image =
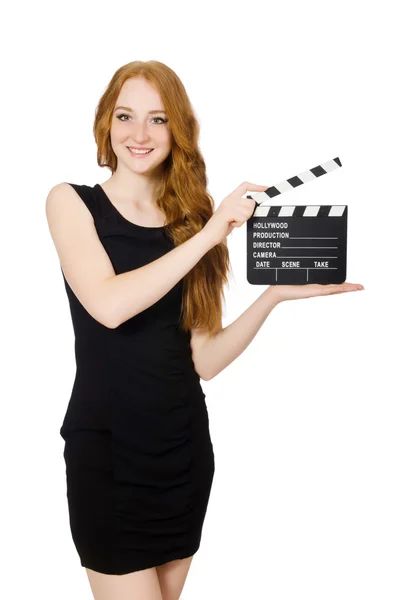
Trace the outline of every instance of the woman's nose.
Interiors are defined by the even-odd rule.
[[[135,123],[132,128],[133,132],[133,137],[137,140],[143,140],[148,138],[148,134],[147,127],[146,123]]]

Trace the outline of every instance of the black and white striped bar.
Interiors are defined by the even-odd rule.
[[[334,171],[342,166],[340,159],[337,156],[337,158],[330,160],[302,173],[281,182],[268,188],[266,191],[248,195],[247,198],[254,199],[258,206],[267,201],[281,194],[291,190],[303,184],[318,178],[327,173]]]
[[[301,285],[311,283],[325,284],[332,283],[343,283],[346,279],[347,231],[347,205],[289,206],[258,206],[253,215],[247,222],[247,279],[250,284],[259,285]]]

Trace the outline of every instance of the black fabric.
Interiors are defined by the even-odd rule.
[[[183,279],[156,303],[114,329],[106,328],[89,314],[72,291],[62,272],[70,307],[75,337],[76,374],[70,398],[60,432],[65,442],[64,456],[66,467],[67,495],[71,532],[82,566],[107,574],[123,574],[151,567],[194,554],[199,548],[215,467],[205,397],[191,357],[190,335],[179,328]],[[117,274],[133,270],[155,260],[174,248],[164,227],[145,227],[134,224],[120,214],[98,183],[94,187],[70,183],[92,214],[97,232]]]

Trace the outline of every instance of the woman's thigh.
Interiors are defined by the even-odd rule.
[[[159,583],[156,567],[152,567],[123,575],[110,575],[97,572],[86,567],[86,570],[94,600],[162,600],[161,589]]]
[[[162,600],[179,600],[193,559],[193,555],[187,558],[174,560],[156,567],[162,595]]]

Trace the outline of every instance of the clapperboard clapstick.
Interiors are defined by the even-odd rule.
[[[254,199],[257,205],[252,216],[247,222],[247,279],[249,283],[260,285],[276,285],[318,283],[323,284],[344,282],[346,277],[347,229],[347,205],[273,206],[262,206],[263,202],[278,195],[317,178],[342,166],[338,157],[269,188],[264,192],[248,195],[247,198]]]

